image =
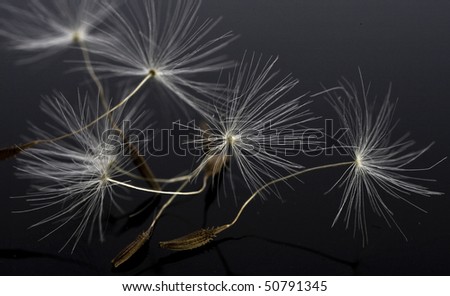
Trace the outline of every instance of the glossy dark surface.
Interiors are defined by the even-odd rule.
[[[144,228],[139,226],[124,226],[124,221],[109,224],[106,243],[83,239],[73,254],[68,250],[58,253],[71,231],[70,226],[39,243],[38,239],[50,230],[44,226],[27,231],[28,226],[44,217],[46,213],[10,214],[13,210],[27,208],[26,201],[9,198],[26,194],[29,181],[16,179],[13,161],[0,162],[0,275],[129,275],[350,275],[354,274],[389,275],[450,275],[450,201],[447,195],[432,198],[414,197],[409,198],[429,213],[423,213],[403,202],[386,197],[409,241],[405,241],[395,228],[391,229],[379,217],[369,216],[369,245],[363,248],[359,235],[355,239],[351,230],[346,231],[342,220],[332,229],[331,225],[338,208],[341,190],[323,196],[344,170],[336,169],[310,174],[290,183],[294,190],[284,186],[278,186],[283,200],[270,196],[252,203],[236,227],[224,233],[210,246],[194,251],[176,253],[159,249],[157,242],[177,237],[195,230],[205,224],[210,226],[222,224],[232,219],[248,193],[237,188],[238,202],[220,193],[220,205],[213,199],[205,217],[205,196],[180,200],[161,220],[148,246],[133,260],[118,270],[112,270],[110,260]],[[448,1],[380,1],[204,0],[199,17],[224,17],[215,32],[233,31],[241,37],[224,50],[229,57],[239,60],[245,50],[280,57],[278,66],[283,74],[291,73],[301,81],[295,91],[299,94],[321,91],[321,83],[332,87],[341,76],[357,81],[359,66],[367,83],[372,82],[372,92],[382,98],[391,82],[393,97],[399,97],[396,116],[400,120],[394,134],[398,136],[410,131],[418,149],[436,141],[428,153],[418,160],[417,166],[426,166],[448,155],[450,144],[448,128],[450,100],[450,22]],[[74,102],[77,88],[94,89],[84,83],[88,77],[83,73],[67,73],[72,65],[63,61],[82,59],[76,50],[29,65],[15,65],[20,54],[0,46],[0,146],[8,146],[21,141],[21,136],[29,134],[27,120],[42,126],[46,120],[39,110],[40,97],[56,89],[62,91]],[[167,158],[151,161],[157,175],[166,176],[191,168],[192,159]],[[431,171],[423,173],[423,177],[438,180],[429,184],[433,190],[449,192],[449,162],[446,161]],[[310,107],[317,115],[327,118],[334,117],[332,108],[319,97]],[[305,166],[329,163],[331,158],[298,159]],[[146,107],[155,109],[154,121],[158,122],[162,105],[149,102]],[[131,208],[145,200],[145,196],[139,195]],[[154,214],[150,212],[142,225],[148,225]],[[176,110],[167,115],[176,120]],[[321,126],[323,119],[315,124]]]

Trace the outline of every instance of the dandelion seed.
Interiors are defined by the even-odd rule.
[[[92,45],[100,42],[101,36],[93,33],[94,29],[103,21],[108,12],[102,4],[104,0],[51,0],[47,1],[38,0],[34,1],[25,1],[26,5],[10,4],[2,4],[1,7],[11,18],[2,18],[1,22],[0,36],[7,38],[14,49],[30,52],[40,52],[29,60],[32,61],[47,57],[68,48],[72,45],[77,43],[84,42]]]
[[[204,82],[198,79],[197,75],[219,71],[226,67],[231,66],[229,62],[224,61],[223,57],[214,56],[217,52],[228,44],[232,39],[232,34],[228,33],[212,39],[207,37],[218,22],[210,19],[199,24],[197,15],[201,2],[197,0],[189,1],[168,1],[147,0],[143,1],[130,1],[127,6],[128,11],[120,11],[112,8],[104,31],[105,39],[100,46],[93,48],[92,52],[107,60],[93,62],[95,69],[104,77],[145,77],[149,75],[161,84],[164,89],[177,96],[183,102],[198,111],[202,111],[199,103],[198,94],[206,94],[211,95],[217,89],[217,85]],[[195,95],[190,94],[193,90]]]
[[[245,62],[245,56],[240,66],[236,67],[234,73],[230,75],[227,90],[221,94],[220,101],[222,105],[216,104],[214,115],[207,117],[208,128],[206,132],[199,129],[201,136],[191,141],[197,149],[201,149],[203,153],[198,171],[208,170],[216,172],[229,162],[228,170],[230,177],[242,177],[247,187],[252,190],[257,189],[269,179],[281,177],[284,173],[298,170],[301,166],[290,160],[285,156],[290,150],[299,149],[303,133],[306,129],[305,124],[314,119],[309,111],[305,108],[310,102],[300,103],[301,97],[287,100],[286,96],[298,82],[289,75],[276,82],[277,73],[273,69],[277,59],[271,58],[264,62],[261,57],[257,58],[254,54],[248,63]],[[235,166],[241,174],[234,174]],[[215,169],[212,161],[218,165]]]
[[[77,221],[77,226],[61,250],[73,242],[72,252],[87,229],[90,229],[91,238],[96,228],[100,236],[100,241],[104,241],[104,222],[107,217],[107,209],[114,207],[120,209],[114,194],[114,185],[109,182],[109,178],[117,178],[123,175],[130,160],[123,153],[123,135],[117,132],[116,127],[120,125],[119,120],[142,119],[138,111],[140,107],[136,107],[126,112],[122,109],[109,118],[101,120],[92,128],[81,132],[63,141],[45,143],[36,148],[32,148],[23,153],[18,160],[18,173],[20,177],[33,180],[35,184],[31,193],[25,196],[31,207],[29,210],[17,211],[22,213],[47,209],[57,211],[30,227],[34,227],[46,224],[58,224],[44,239],[73,221]],[[42,109],[55,123],[48,126],[48,132],[33,126],[34,133],[40,137],[51,137],[53,133],[68,132],[79,129],[98,115],[88,103],[88,98],[79,99],[80,108],[79,113],[72,107],[61,93],[45,99]]]
[[[411,173],[429,170],[436,165],[424,168],[417,168],[411,167],[412,163],[423,154],[428,151],[431,145],[421,150],[411,151],[414,142],[406,135],[396,140],[392,140],[392,132],[395,126],[393,118],[395,105],[390,99],[390,88],[380,108],[376,111],[375,102],[369,104],[369,93],[370,85],[366,88],[361,75],[361,89],[359,90],[352,84],[345,80],[333,91],[327,91],[330,102],[336,111],[343,127],[348,128],[343,141],[343,148],[353,158],[354,162],[334,186],[344,187],[343,197],[333,225],[343,216],[347,229],[353,222],[355,232],[358,230],[362,232],[363,245],[367,243],[368,239],[366,215],[369,206],[375,214],[383,218],[390,227],[393,225],[406,237],[394,219],[394,214],[387,204],[387,198],[392,197],[406,202],[423,211],[420,207],[416,206],[405,197],[413,194],[424,196],[440,195],[441,193],[432,191],[425,187],[415,183],[419,181],[431,181],[411,176]]]
[[[201,229],[199,230],[179,238],[170,241],[160,242],[160,247],[163,248],[175,251],[183,251],[195,249],[204,246],[209,243],[213,241],[216,236],[227,228],[225,225],[221,227],[216,227],[205,229]]]
[[[410,176],[411,173],[429,170],[444,160],[442,160],[429,167],[421,168],[410,168],[409,165],[429,149],[431,145],[419,151],[408,152],[414,143],[405,136],[396,141],[391,142],[391,134],[394,127],[393,116],[395,105],[389,101],[390,91],[389,91],[380,109],[376,111],[373,105],[368,103],[369,89],[366,89],[361,77],[362,90],[360,94],[355,86],[345,81],[338,86],[315,95],[327,94],[330,102],[337,112],[342,125],[348,129],[341,147],[352,157],[352,161],[332,163],[295,171],[291,173],[267,182],[255,191],[243,204],[234,219],[229,223],[216,227],[198,230],[180,238],[160,243],[161,247],[177,251],[183,251],[201,247],[209,243],[220,233],[234,226],[239,220],[250,203],[268,188],[276,184],[310,172],[341,167],[347,167],[346,171],[330,190],[336,187],[344,187],[344,192],[338,212],[333,223],[333,227],[338,220],[343,214],[347,229],[353,220],[355,232],[361,230],[363,238],[363,245],[367,243],[368,239],[366,219],[366,210],[369,205],[375,213],[386,221],[389,226],[394,225],[404,235],[394,218],[393,213],[388,207],[384,200],[384,194],[404,201],[423,211],[401,195],[415,194],[425,196],[440,195],[441,193],[430,190],[423,186],[413,183],[417,181],[431,181]],[[235,143],[235,138],[229,141]]]

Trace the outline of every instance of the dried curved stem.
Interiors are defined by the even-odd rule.
[[[132,189],[144,192],[159,194],[166,195],[173,195],[171,194],[178,195],[187,196],[196,195],[201,193],[206,189],[208,182],[208,177],[204,177],[203,182],[203,184],[201,188],[197,190],[188,192],[176,191],[169,191],[150,189],[137,186],[128,183],[115,180],[111,178],[107,178],[107,181],[113,184]],[[189,180],[185,181],[189,183]]]
[[[90,76],[96,85],[98,89],[98,94],[101,102],[105,110],[109,110],[109,105],[107,100],[103,86],[93,67],[89,53],[89,50],[86,43],[83,39],[78,39],[80,40],[77,40],[81,50],[85,64],[87,70]]]
[[[140,155],[136,147],[131,143],[126,138],[122,129],[115,124],[115,123],[109,114],[109,119],[114,128],[117,129],[127,145],[134,163],[136,167],[152,189],[161,190],[161,188],[157,181],[155,181],[155,176],[153,172],[143,156]],[[105,92],[102,84],[100,80],[95,71],[90,58],[89,50],[85,41],[80,39],[78,42],[83,55],[84,60],[86,68],[90,76],[98,88],[98,92],[99,98],[105,110],[109,110],[109,104],[106,98]]]
[[[65,139],[81,132],[91,127],[101,120],[108,116],[126,104],[149,80],[153,78],[155,74],[154,72],[150,72],[137,86],[136,88],[121,101],[116,105],[86,125],[77,130],[54,138],[48,139],[40,139],[31,141],[23,144],[15,145],[11,147],[0,149],[0,160],[5,160],[13,157],[27,149],[31,148],[37,145],[59,141]]]
[[[267,188],[272,185],[306,173],[323,169],[352,165],[355,162],[344,162],[326,165],[305,169],[303,170],[278,179],[273,180],[267,183],[251,195],[241,207],[235,218],[230,223],[219,226],[206,229],[201,229],[180,238],[169,241],[160,242],[160,247],[176,251],[188,250],[200,247],[212,241],[217,235],[236,224],[246,208],[255,198],[257,196]]]

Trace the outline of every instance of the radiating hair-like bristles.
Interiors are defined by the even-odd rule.
[[[440,195],[441,193],[430,190],[424,186],[419,184],[420,181],[431,181],[413,176],[412,174],[428,170],[437,164],[425,168],[412,167],[412,163],[430,149],[431,145],[420,150],[410,150],[414,143],[407,135],[396,140],[392,140],[392,132],[395,126],[394,118],[395,103],[390,100],[390,88],[378,110],[375,106],[375,99],[369,103],[369,87],[365,86],[361,75],[361,85],[360,89],[344,79],[333,91],[326,91],[329,100],[339,116],[342,126],[347,129],[343,143],[343,148],[354,159],[354,164],[346,170],[344,174],[334,186],[344,187],[341,204],[333,225],[334,225],[341,216],[346,222],[347,227],[353,222],[354,229],[362,232],[363,244],[367,243],[368,238],[366,217],[368,208],[372,209],[375,214],[383,218],[389,226],[394,225],[404,235],[394,218],[394,214],[388,206],[388,199],[393,197],[404,201],[420,209],[406,198],[412,194],[424,196]]]
[[[93,34],[93,31],[99,23],[103,21],[107,14],[107,10],[105,6],[100,3],[106,2],[102,0],[37,0],[12,3],[5,3],[0,6],[2,13],[0,35],[8,39],[10,46],[15,49],[34,53],[35,55],[29,60],[32,61],[49,56],[59,51],[67,49],[73,44],[82,41],[92,45],[99,42],[100,35]]]
[[[212,94],[218,85],[203,82],[196,75],[220,71],[231,64],[215,54],[232,40],[232,34],[228,33],[212,38],[208,36],[218,22],[211,19],[199,23],[197,14],[201,3],[201,0],[192,0],[188,1],[178,0],[163,1],[159,0],[144,0],[142,1],[130,1],[126,6],[127,10],[109,9],[112,11],[108,18],[104,32],[106,41],[100,46],[93,48],[92,52],[103,58],[101,61],[94,58],[94,68],[104,77],[145,77],[151,74],[171,95],[175,94],[180,100],[201,113],[203,105],[199,104],[198,94]]]
[[[23,152],[18,159],[18,176],[33,180],[33,190],[24,197],[32,207],[27,210],[16,212],[27,212],[43,210],[56,211],[31,227],[35,227],[45,224],[53,224],[57,225],[46,237],[73,221],[77,226],[61,249],[65,248],[68,244],[73,243],[72,252],[86,230],[90,228],[90,237],[97,227],[101,240],[104,240],[103,231],[108,210],[112,207],[121,208],[116,201],[113,185],[107,179],[123,176],[130,161],[123,152],[124,146],[123,140],[127,130],[118,132],[117,127],[122,126],[120,120],[140,120],[140,106],[127,110],[123,109],[109,117],[101,120],[89,129],[85,129],[66,139],[40,144]],[[90,104],[87,97],[79,99],[79,111],[73,108],[61,93],[46,98],[42,106],[43,111],[52,119],[45,131],[33,126],[34,135],[39,138],[48,139],[58,135],[77,131],[98,116],[101,111],[98,106]]]
[[[199,172],[205,169],[216,172],[229,162],[228,173],[235,180],[242,178],[249,189],[254,190],[262,186],[265,182],[282,176],[287,172],[293,172],[302,167],[285,156],[295,150],[300,150],[303,133],[306,129],[305,124],[314,119],[306,106],[309,102],[300,102],[301,97],[287,98],[287,94],[294,88],[298,81],[290,76],[280,79],[276,79],[277,73],[273,69],[277,59],[272,57],[265,61],[260,57],[253,56],[246,62],[245,56],[242,62],[229,77],[228,87],[215,105],[215,111],[212,115],[207,117],[207,131],[199,131],[203,136],[193,140],[194,146],[203,150]],[[216,161],[217,168],[213,167]]]

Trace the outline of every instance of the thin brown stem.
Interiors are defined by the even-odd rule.
[[[140,155],[136,147],[125,138],[124,131],[119,127],[118,127],[111,117],[111,113],[108,116],[113,128],[117,129],[122,137],[124,141],[127,145],[131,155],[134,164],[149,185],[153,189],[160,190],[161,188],[157,181],[155,181],[155,176],[153,172],[143,156]],[[105,110],[109,110],[109,104],[105,94],[104,88],[102,84],[93,67],[89,53],[89,50],[85,41],[81,39],[78,41],[84,60],[86,68],[90,76],[98,88],[98,92],[99,98]]]
[[[137,86],[135,89],[120,102],[112,108],[95,119],[86,125],[72,132],[56,137],[49,139],[40,139],[31,141],[24,144],[16,145],[6,148],[0,149],[0,160],[5,160],[13,157],[20,153],[37,145],[59,141],[65,139],[81,132],[91,127],[101,120],[108,116],[123,106],[144,86],[148,81],[154,77],[155,73],[151,71]]]
[[[92,80],[93,80],[96,85],[98,89],[98,94],[101,102],[105,110],[109,110],[109,106],[105,93],[104,88],[99,78],[95,72],[94,67],[93,67],[89,53],[89,50],[85,41],[81,39],[78,41],[83,57],[86,68]]]
[[[260,188],[254,193],[250,196],[242,206],[238,213],[232,222],[223,226],[227,227],[224,230],[234,225],[238,221],[245,209],[256,196],[257,196],[263,191],[270,186],[275,184],[306,173],[324,169],[350,165],[354,164],[353,160],[352,162],[345,162],[325,165],[306,169],[278,179],[270,181]]]
[[[242,206],[236,216],[230,223],[215,227],[205,229],[201,229],[182,237],[170,241],[160,242],[160,247],[177,251],[189,250],[203,246],[212,241],[218,234],[235,225],[240,218],[246,208],[255,198],[257,196],[267,188],[272,185],[306,173],[323,169],[352,165],[355,163],[353,162],[344,162],[331,164],[310,168],[270,181],[260,188],[250,196]]]

